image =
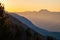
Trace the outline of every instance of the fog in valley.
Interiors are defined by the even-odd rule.
[[[40,28],[42,28],[49,31],[56,32],[60,32],[60,12],[51,12],[47,10],[41,10],[37,12],[36,11],[30,12],[31,11],[23,12],[17,12],[17,14],[25,17],[32,22],[32,23]]]

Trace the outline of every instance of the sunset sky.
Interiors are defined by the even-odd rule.
[[[17,12],[30,11],[38,11],[42,9],[46,9],[52,11],[59,11],[60,13],[60,0],[0,0],[0,2],[4,4],[5,8],[6,11],[13,12]]]

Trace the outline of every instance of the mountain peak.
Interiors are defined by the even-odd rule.
[[[46,13],[51,12],[46,9],[42,9],[38,12],[42,13]]]

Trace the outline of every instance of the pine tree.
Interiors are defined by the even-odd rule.
[[[4,21],[3,19],[4,17],[4,7],[0,2],[0,26],[3,25]]]

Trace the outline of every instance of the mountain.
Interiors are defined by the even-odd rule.
[[[31,21],[29,21],[29,20],[25,18],[15,14],[11,14],[11,15],[20,21],[25,24],[31,29],[42,35],[46,36],[50,36],[56,38],[58,40],[60,39],[60,32],[54,32],[48,31],[38,27],[31,23]]]
[[[28,25],[25,27],[24,25],[23,28],[25,28],[26,31],[27,28],[29,28],[33,34],[35,32],[38,33],[39,35],[43,35],[43,36],[48,37],[49,36],[55,39],[55,37],[53,36],[48,35],[51,33],[48,31],[41,28],[38,28],[37,26],[34,25],[34,24],[32,24],[32,22],[27,19],[28,18],[23,17],[13,13],[13,14],[10,14],[12,17],[16,18],[18,22],[19,21],[21,23],[25,24],[25,25]],[[44,37],[42,37],[43,38],[43,40],[46,40],[46,38],[44,39]],[[15,20],[15,19],[14,19]],[[16,21],[15,21],[16,22]],[[18,24],[18,23],[17,23]],[[19,25],[20,25],[20,24]]]
[[[46,9],[42,9],[38,12],[41,13],[48,13],[51,12]]]
[[[46,30],[39,28],[36,26],[30,21],[26,18],[22,16],[18,15],[14,13],[5,12],[4,10],[4,6],[1,5],[1,2],[0,5],[0,40],[52,40],[56,39],[52,36],[49,36],[49,33],[51,33]],[[31,13],[31,12],[30,11],[30,13]],[[33,13],[33,12],[32,11],[32,13]]]
[[[16,14],[16,13],[7,13],[8,12],[4,13],[5,15],[4,16],[5,18],[2,18],[3,20],[0,19],[3,24],[2,25],[0,25],[1,27],[0,27],[0,32],[2,32],[0,34],[3,37],[0,37],[0,39],[5,38],[3,40],[6,39],[6,40],[13,40],[14,39],[14,40],[60,40],[60,32],[57,31],[55,30],[47,30],[51,28],[51,29],[55,29],[55,26],[56,28],[59,27],[59,21],[55,20],[53,22],[49,17],[52,17],[52,19],[55,17],[56,18],[57,17],[58,19],[60,18],[58,18],[60,16],[56,15],[56,13],[55,14],[54,13],[50,14],[48,13],[48,14],[41,15],[36,13],[30,13],[30,14],[28,13],[26,14],[26,13],[20,13],[20,14]],[[37,23],[39,23],[39,25],[41,25],[41,26],[38,26]],[[28,16],[27,14],[29,14]],[[46,18],[47,16],[48,18]],[[36,22],[36,24],[34,22]],[[56,25],[54,23],[56,23]],[[44,27],[46,27],[46,29]],[[24,14],[22,15],[22,14]],[[41,20],[39,21],[39,20]],[[40,22],[42,22],[40,23]],[[41,24],[41,23],[43,23]],[[57,24],[58,23],[58,25]],[[42,25],[44,25],[42,26]],[[45,25],[47,25],[45,26]],[[48,26],[46,27],[46,26]],[[56,26],[58,26],[56,27]],[[34,16],[33,15],[34,15]],[[54,15],[54,16],[53,15]],[[46,18],[46,19],[45,19]],[[49,18],[49,19],[48,19]],[[33,19],[33,20],[32,19]],[[47,19],[47,20],[46,19]],[[51,22],[52,21],[52,22]],[[4,23],[5,22],[5,23]],[[51,25],[51,26],[50,26]],[[53,25],[53,26],[52,25]],[[48,27],[48,28],[47,28]]]
[[[44,13],[38,12],[36,13],[15,13],[22,16],[23,16],[28,19],[34,24],[40,28],[41,28],[51,31],[56,31],[60,32],[59,29],[60,31],[60,26],[59,28],[60,24],[60,12],[50,12]],[[44,11],[43,10],[43,12],[44,12]],[[57,29],[58,29],[58,30],[57,31]]]
[[[49,35],[52,36],[57,37],[55,38],[60,39],[60,12],[51,12],[47,10],[41,10],[40,12],[32,13],[15,13],[22,16],[23,16],[29,20],[35,25],[39,28],[44,29],[49,31]]]
[[[6,17],[4,18],[2,18],[4,19],[0,21],[6,20],[4,21],[5,23],[1,25],[0,26],[0,39],[2,40],[6,40],[4,39],[9,40],[45,40],[52,39],[50,40],[56,39],[52,36],[49,36],[48,34],[49,32],[47,30],[41,29],[36,26],[30,21],[26,18],[22,16],[18,15],[14,13],[6,13],[8,12],[4,13]],[[6,19],[5,20],[5,18],[6,18]],[[3,22],[2,21],[2,23],[3,23]]]

